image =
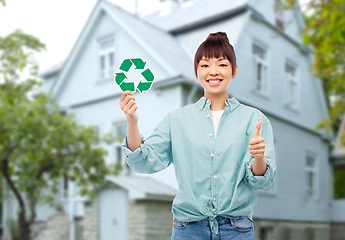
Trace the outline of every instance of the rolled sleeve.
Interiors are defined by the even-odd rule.
[[[251,160],[246,163],[246,177],[252,190],[262,190],[270,186],[273,182],[273,177],[274,175],[272,167],[270,161],[266,158],[267,169],[263,176],[257,176],[253,175],[252,169],[254,158],[251,159]]]
[[[263,124],[260,135],[264,138],[265,148],[265,156],[267,168],[263,176],[255,176],[252,171],[253,161],[254,163],[254,157],[252,157],[248,150],[246,155],[247,155],[248,160],[245,164],[245,181],[249,187],[253,190],[262,190],[272,185],[273,181],[276,176],[275,152],[273,133],[271,125],[268,120],[264,126]]]
[[[127,141],[127,135],[124,139],[122,143],[123,154],[124,154],[126,161],[136,162],[139,161],[144,158],[147,158],[147,150],[144,144],[143,144],[145,141],[145,137],[142,135],[140,135],[142,144],[136,149],[137,150],[132,151],[128,148]]]
[[[142,143],[138,148],[133,151],[128,149],[127,140],[127,135],[124,139],[122,143],[122,148],[125,160],[129,166],[134,172],[143,173],[154,173],[162,170],[168,167],[172,163],[171,144],[170,127],[169,118],[168,114],[157,126],[152,133],[147,139],[142,135],[140,135]]]

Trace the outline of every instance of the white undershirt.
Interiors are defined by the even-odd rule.
[[[217,131],[221,117],[224,111],[225,110],[220,110],[216,111],[211,111],[212,113],[212,119],[214,127],[215,138],[217,135]]]

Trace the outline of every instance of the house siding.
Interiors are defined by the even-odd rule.
[[[96,198],[95,199],[91,201],[85,202],[84,209],[85,213],[83,221],[83,235],[82,240],[99,240],[99,200],[100,199]]]
[[[310,239],[306,237],[308,229],[314,232],[314,236],[313,240],[321,240],[330,239],[330,232],[331,228],[329,223],[308,222],[300,221],[275,221],[257,218],[253,218],[254,222],[254,227],[255,239],[262,240],[260,234],[260,229],[268,229],[268,240],[284,240],[286,239],[293,240]],[[286,238],[288,232],[290,232],[290,238]]]
[[[171,208],[172,202],[159,201],[145,200],[139,200],[135,201],[133,200],[129,202],[128,208],[129,206],[128,219],[129,225],[128,240],[170,240],[172,231],[172,223],[173,217],[171,212]]]

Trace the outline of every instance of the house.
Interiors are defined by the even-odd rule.
[[[286,239],[332,239],[331,232],[335,217],[340,222],[345,222],[345,217],[336,212],[335,203],[332,198],[332,165],[329,161],[328,147],[333,138],[320,130],[315,132],[314,127],[323,118],[328,116],[327,106],[320,82],[311,73],[310,67],[313,61],[312,49],[303,47],[300,33],[304,26],[303,16],[298,8],[282,12],[278,0],[193,0],[187,1],[161,0],[162,11],[139,17],[129,13],[110,2],[104,1],[97,2],[67,59],[40,74],[45,81],[44,90],[52,94],[63,110],[75,114],[80,124],[92,125],[100,135],[112,130],[121,139],[126,135],[126,117],[118,106],[122,91],[114,82],[114,75],[124,59],[142,58],[156,77],[150,91],[143,94],[135,93],[140,133],[147,137],[167,113],[188,104],[196,102],[204,93],[194,74],[193,67],[194,53],[199,45],[212,32],[225,31],[234,47],[239,68],[238,74],[229,87],[229,96],[233,96],[243,104],[258,108],[269,118],[273,128],[276,148],[277,177],[273,185],[264,191],[257,192],[258,200],[254,210],[255,238],[259,240]],[[43,226],[42,234],[36,239],[43,239],[43,233],[52,238],[56,221],[63,223],[64,234],[73,240],[79,235],[84,240],[107,240],[111,236],[116,239],[170,239],[172,220],[170,210],[173,197],[178,191],[173,165],[159,173],[148,175],[125,173],[118,177],[109,177],[103,188],[98,190],[96,199],[92,201],[76,196],[76,187],[72,182],[62,185],[62,193],[55,207],[42,206],[38,211],[37,226]],[[105,160],[108,165],[120,161],[124,165],[120,142],[107,148],[109,155]],[[140,72],[133,69],[125,75],[134,81],[139,81]],[[345,202],[338,202],[344,210]]]

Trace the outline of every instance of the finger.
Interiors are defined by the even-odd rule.
[[[254,149],[250,150],[250,153],[253,154],[261,154],[265,152],[265,150],[263,149]]]
[[[128,110],[134,105],[136,104],[134,100],[132,99],[125,105],[124,110],[124,112],[128,114]]]
[[[131,100],[134,100],[135,102],[135,97],[130,95],[127,95],[124,100],[123,102],[126,104],[129,104],[127,103]]]
[[[261,123],[261,121],[258,121],[256,125],[256,128],[254,133],[253,138],[255,138],[260,135]]]
[[[120,102],[122,102],[124,100],[127,95],[133,95],[134,93],[130,91],[124,91],[124,93],[123,91],[121,95]]]
[[[132,100],[135,101],[135,97],[133,96],[127,95],[123,101],[122,100],[121,107],[124,109],[128,103]]]
[[[251,155],[254,157],[264,157],[265,150],[264,149],[260,149],[258,150],[250,150]]]
[[[264,149],[265,148],[265,144],[263,143],[258,143],[260,144],[249,145],[249,149],[251,150],[260,149]]]
[[[133,104],[131,108],[129,108],[128,112],[128,116],[129,115],[133,114],[137,109],[138,107],[135,103],[134,106]]]
[[[250,140],[250,145],[254,145],[262,143],[264,143],[264,139],[260,136],[256,137],[255,137]]]

